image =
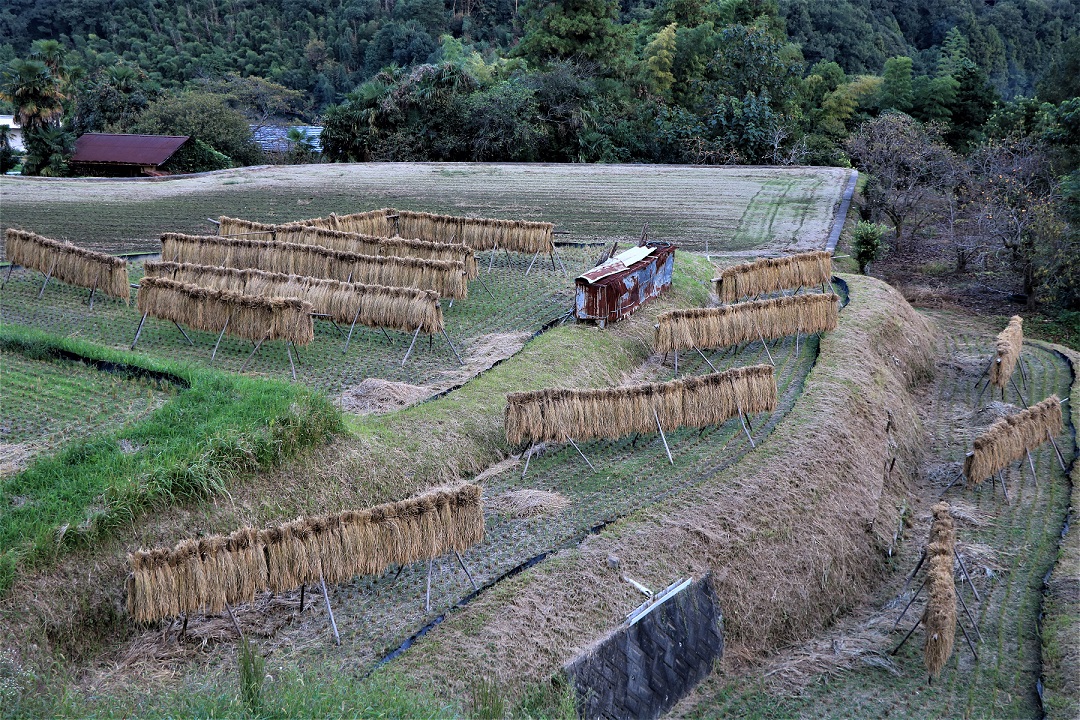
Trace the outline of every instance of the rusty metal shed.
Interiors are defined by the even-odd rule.
[[[575,281],[576,296],[575,313],[577,319],[594,321],[603,328],[608,322],[615,322],[631,314],[641,305],[650,299],[658,296],[671,285],[676,245],[651,240],[643,246],[630,248],[578,277]]]
[[[170,136],[123,134],[85,133],[77,139],[75,152],[69,162],[77,170],[95,175],[112,176],[131,176],[167,174],[159,169],[189,140],[189,136]]]

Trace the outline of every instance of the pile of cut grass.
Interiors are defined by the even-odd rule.
[[[323,442],[343,427],[339,411],[323,396],[294,384],[239,376],[111,350],[76,340],[60,338],[5,324],[0,327],[0,348],[34,359],[51,360],[78,357],[107,369],[135,374],[163,374],[185,388],[146,417],[117,430],[110,430],[73,442],[58,453],[34,460],[24,471],[2,481],[0,491],[0,595],[10,588],[19,570],[35,567],[132,520],[147,510],[194,497],[226,492],[229,482],[242,475],[275,467],[302,449]]]

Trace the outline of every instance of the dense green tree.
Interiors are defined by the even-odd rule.
[[[127,132],[133,127],[139,116],[161,93],[160,87],[149,79],[139,68],[123,63],[100,69],[77,82],[75,86],[71,125],[72,130],[77,134],[88,132]]]
[[[1080,97],[1080,32],[1076,32],[1067,40],[1056,48],[1052,63],[1043,76],[1038,85],[1038,95],[1041,99],[1056,104],[1072,98]]]
[[[11,62],[0,80],[0,97],[13,104],[15,121],[26,131],[58,123],[64,112],[63,102],[65,98],[57,79],[43,61],[15,59]]]
[[[228,106],[227,98],[220,95],[196,91],[187,91],[178,95],[162,97],[149,105],[133,127],[133,131],[149,134],[172,135],[186,135],[198,139],[240,164],[255,164],[262,159],[261,151],[253,141],[251,130],[244,116]]]
[[[4,174],[15,167],[17,160],[11,144],[11,128],[7,125],[3,123],[0,127],[0,174]]]
[[[672,71],[674,64],[677,45],[676,38],[677,23],[672,22],[653,35],[644,50],[644,69],[645,79],[650,91],[664,98],[670,98],[671,88],[675,81],[675,77]]]
[[[879,96],[879,105],[882,110],[890,109],[902,112],[909,112],[913,106],[914,96],[912,82],[912,58],[901,56],[888,59],[884,67],[883,81]]]
[[[57,124],[44,124],[23,130],[23,139],[26,150],[23,160],[23,174],[57,177],[67,176],[69,172],[68,160],[74,152],[76,138],[73,133]]]
[[[618,3],[614,0],[557,0],[553,2],[542,2],[538,0],[527,0],[520,10],[525,20],[523,37],[515,50],[516,55],[541,63],[562,59],[573,59],[577,61],[593,61],[611,65],[618,61],[625,48],[624,33],[616,22],[618,15]]]

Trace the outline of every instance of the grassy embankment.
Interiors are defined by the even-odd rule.
[[[10,588],[19,569],[33,568],[76,546],[85,545],[116,527],[130,522],[148,509],[211,493],[225,493],[231,480],[239,476],[276,466],[305,447],[324,441],[341,428],[340,413],[324,398],[298,386],[280,382],[233,376],[214,371],[110,350],[78,340],[62,339],[15,326],[0,326],[0,348],[30,359],[53,360],[69,352],[96,362],[111,363],[132,374],[143,372],[172,376],[174,385],[187,385],[150,414],[127,425],[77,439],[52,456],[40,457],[0,485],[0,568],[0,595]]]

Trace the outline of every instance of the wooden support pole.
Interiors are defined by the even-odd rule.
[[[335,640],[335,645],[340,646],[340,637],[329,599],[326,585],[321,572],[320,573],[320,584],[329,617]]]
[[[493,293],[482,277],[478,275],[477,279],[488,293],[492,299],[497,299]],[[452,307],[452,301],[451,304]]]
[[[2,283],[0,283],[0,290],[2,290],[10,278],[15,265],[14,263],[9,263],[4,279]]]
[[[144,313],[141,319],[139,324],[132,344],[130,349],[134,350],[144,325],[146,319],[149,313]]]
[[[431,580],[433,565],[433,558],[429,558],[426,587],[425,604],[425,612],[430,612],[430,598]]]
[[[995,361],[992,357],[984,371],[980,374],[979,378],[974,387],[977,389],[984,379],[988,377],[990,369]]]
[[[496,253],[498,246],[496,245],[491,249],[491,254],[489,258],[489,266],[487,271],[489,275],[493,268],[494,257]]]
[[[535,443],[530,446],[529,451],[527,451],[525,464],[522,473],[521,477],[524,478],[528,469],[532,454],[535,447]]]
[[[305,596],[306,584],[301,584],[300,602],[299,613],[302,614],[304,608],[305,600]]]
[[[193,342],[181,326],[174,320],[174,324],[183,336],[189,343],[189,345],[194,346]]]
[[[916,575],[927,557],[926,549],[924,548],[916,565],[914,570],[908,575],[902,588],[901,593],[905,592]]]
[[[911,636],[921,623],[921,620],[918,620],[904,638],[889,654],[894,655],[899,651]]]
[[[460,355],[451,341],[445,328],[441,331],[447,343],[457,358],[460,365],[464,365],[465,364]]]
[[[333,319],[329,319],[331,323],[340,336],[344,338],[346,336],[344,332]]]
[[[531,271],[535,262],[539,255],[540,251],[539,248],[534,255],[526,271],[525,276],[527,277]]]
[[[1026,363],[1021,354],[1018,358],[1018,363],[1021,369],[1025,387],[1029,389],[1029,375]]]
[[[749,441],[752,448],[756,448],[756,445],[747,427],[746,421],[744,419],[744,415],[740,409],[739,412],[739,417],[742,424],[743,429]]]
[[[250,361],[262,345],[265,338],[258,342],[241,367],[239,372],[243,372],[246,367]]]
[[[561,267],[564,273],[564,275],[568,275],[568,271],[567,271],[560,254],[557,249],[553,249],[553,253],[558,260]]]
[[[347,354],[348,348],[351,341],[351,337],[354,331],[360,312],[360,308],[358,307],[353,320],[350,327],[350,330],[346,339],[346,343],[343,350],[343,354]],[[385,329],[383,329],[384,335],[385,333]]]
[[[997,478],[999,481],[1003,490],[1006,501],[1008,504],[1010,501],[1007,488],[1003,475],[1003,474],[1000,470],[997,474]]]
[[[942,491],[939,497],[944,495],[958,480],[964,476],[962,471],[958,473]]]
[[[973,643],[966,629],[961,622],[957,622],[963,632],[964,636],[976,662],[978,662],[978,656]]]
[[[1053,446],[1061,468],[1064,472],[1066,469],[1066,467],[1063,456],[1055,440],[1047,428],[1047,436]]]
[[[1022,394],[1014,379],[1010,376],[1010,382],[1017,393],[1023,404],[1025,408],[1029,407],[1028,403]]]
[[[960,601],[963,610],[971,623],[979,641],[981,641],[981,632],[978,627],[977,624],[960,592],[957,590],[957,597]]]
[[[977,601],[981,603],[981,598],[969,574],[963,561],[958,552],[954,548],[953,552],[964,576],[970,586]]]
[[[553,272],[557,270],[555,263],[555,260],[554,251],[548,255],[551,261]]]
[[[287,354],[289,361],[292,379],[295,382],[297,379],[295,367],[291,350],[292,343],[286,340],[286,348]]]
[[[94,295],[95,294],[97,285],[95,285],[91,290],[88,297],[88,301],[89,309],[91,310],[93,309]]]
[[[733,381],[729,376],[729,381],[733,394],[741,425],[749,441],[752,448],[756,448],[756,445],[748,428],[748,420],[744,419],[744,414],[738,401],[737,392]]]
[[[220,332],[216,342],[213,349],[212,354],[210,361],[211,366],[215,358],[217,350],[220,343],[231,320],[231,313],[227,318],[226,322]]]
[[[715,367],[704,353],[700,349],[695,346],[694,350],[695,349],[712,370],[714,372],[718,372]]]
[[[233,625],[239,636],[243,641],[244,636],[229,603],[225,602],[225,607],[231,620]]]
[[[41,298],[55,268],[57,261],[55,258],[49,271],[46,275],[45,280],[42,285],[38,295],[36,299],[41,299]]]
[[[185,613],[183,620],[182,627],[180,632],[180,636],[183,637],[187,634],[186,633],[188,622],[188,615]]]
[[[677,379],[678,373],[678,368],[679,350],[675,348],[674,353],[674,378]]]
[[[1033,482],[1036,487],[1038,486],[1036,470],[1034,464],[1033,459],[1029,450],[1026,450],[1027,459],[1030,467],[1033,479]],[[1021,461],[1021,467],[1023,462]]]
[[[759,337],[767,353],[771,364],[775,366],[775,361],[767,344],[760,329],[755,322],[755,327],[758,331]]]
[[[655,408],[653,408],[654,417],[660,435],[669,459],[670,464],[673,465],[673,459],[660,422]]]
[[[582,452],[573,439],[568,437],[568,440],[578,453],[582,457],[593,472],[596,472],[596,469],[588,459]]]
[[[412,338],[412,342],[411,342],[406,354],[403,359],[401,365],[403,368],[411,353],[414,346],[420,330],[422,326],[418,326]]]
[[[923,582],[913,595],[905,606],[901,614],[896,620],[892,629],[890,632],[895,630],[899,625],[908,610],[918,596],[920,595],[926,584],[926,579]]]
[[[479,587],[477,584],[468,568],[464,562],[462,557],[458,551],[454,550],[454,554],[464,572],[465,572],[475,591],[479,591]]]

